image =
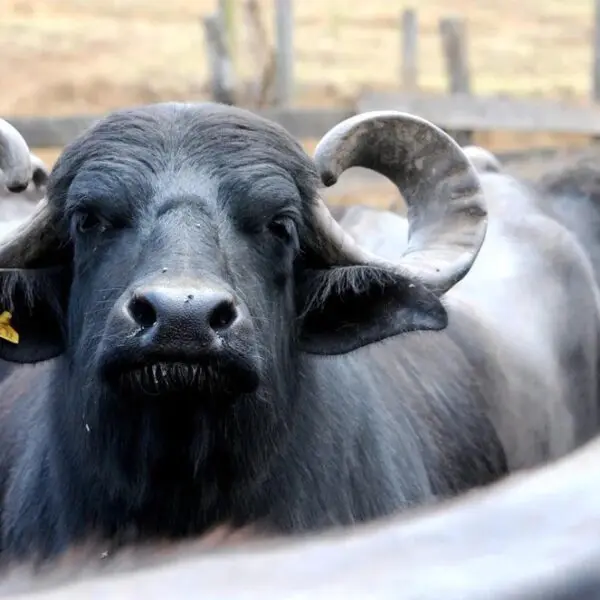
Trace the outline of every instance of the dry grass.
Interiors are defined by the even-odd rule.
[[[346,104],[362,89],[393,89],[398,85],[399,59],[398,19],[402,9],[412,5],[418,8],[421,34],[419,52],[422,88],[432,91],[443,91],[445,84],[438,32],[438,18],[454,13],[467,17],[475,93],[500,93],[582,99],[589,95],[593,0],[450,0],[393,1],[299,0],[295,3],[296,105]],[[133,104],[165,100],[194,100],[207,98],[207,74],[201,18],[215,9],[215,0],[0,0],[0,79],[2,83],[0,114],[10,115],[95,113]],[[495,149],[526,145],[537,146],[557,142],[556,136],[497,134],[481,135],[477,141]],[[269,26],[272,22],[272,0],[260,0]],[[252,71],[241,49],[238,66],[244,75]],[[585,138],[562,135],[559,141],[580,144]],[[39,153],[51,164],[57,152],[51,150]],[[314,142],[306,140],[309,151]]]
[[[214,0],[1,0],[0,47],[0,76],[3,83],[0,104],[0,114],[67,114],[75,112],[103,111],[125,105],[162,99],[205,98],[206,65],[201,17],[216,8]],[[467,16],[475,92],[585,97],[589,89],[592,27],[592,0],[565,2],[561,0],[419,0],[421,85],[428,90],[443,90],[444,81],[437,25],[439,18],[450,13]],[[399,69],[397,24],[399,13],[409,3],[380,0],[349,3],[345,0],[304,0],[295,2],[298,103],[349,101],[362,88],[395,88]],[[272,0],[261,0],[269,25],[272,21]],[[240,67],[246,74],[252,65],[245,64],[240,52]]]

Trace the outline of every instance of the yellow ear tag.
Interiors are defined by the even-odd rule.
[[[15,329],[10,325],[10,321],[12,317],[12,313],[5,311],[0,314],[0,338],[4,339],[14,344],[19,344],[19,335]]]

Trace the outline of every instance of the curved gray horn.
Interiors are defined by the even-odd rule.
[[[4,176],[4,182],[9,191],[18,192],[25,190],[31,180],[33,167],[31,161],[29,148],[26,142],[20,133],[11,124],[0,118],[0,169]]]
[[[479,173],[498,173],[502,171],[502,167],[500,161],[490,151],[478,146],[471,145],[463,147],[464,152],[475,167]]]
[[[321,139],[315,151],[314,159],[322,181],[327,186],[333,185],[344,171],[353,166],[369,168],[389,178],[400,190],[408,206],[409,238],[405,252],[393,266],[420,281],[438,295],[443,294],[464,277],[471,267],[483,243],[487,225],[487,213],[481,185],[475,168],[458,144],[454,140],[433,124],[416,116],[395,111],[375,111],[361,114],[345,120],[334,127]],[[390,263],[363,250],[332,218],[323,202],[319,200],[315,209],[315,225],[350,259],[389,266]]]

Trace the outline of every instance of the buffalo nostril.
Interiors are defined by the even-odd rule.
[[[144,328],[148,328],[152,327],[156,324],[158,317],[155,309],[151,302],[145,298],[140,296],[136,296],[129,302],[129,312],[138,325]]]
[[[10,192],[15,193],[20,193],[25,191],[28,187],[28,183],[20,183],[18,184],[8,185],[7,188]]]
[[[35,169],[32,178],[33,182],[36,187],[40,187],[46,184],[48,179],[47,173],[42,169]]]
[[[209,326],[214,330],[220,330],[228,328],[233,323],[237,316],[237,312],[233,302],[230,300],[222,300],[211,312],[209,319]]]

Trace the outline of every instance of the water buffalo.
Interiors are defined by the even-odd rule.
[[[29,184],[18,185],[17,188],[9,189],[6,184],[0,185],[0,239],[9,235],[26,218],[33,214],[39,201],[44,197],[49,173],[48,169],[40,158],[31,152],[29,159],[32,166],[32,175]]]
[[[36,202],[43,197],[48,177],[48,170],[42,160],[30,151],[25,141],[16,129],[6,121],[0,119],[0,140],[4,141],[0,150],[0,222],[11,220],[17,220],[28,215],[33,211],[33,207],[29,209],[23,201]],[[3,233],[0,228],[0,238]]]
[[[392,261],[400,257],[407,247],[409,228],[408,221],[405,217],[390,210],[382,210],[374,207],[362,205],[349,206],[337,220],[343,229],[351,236],[356,243],[373,253],[386,259]]]
[[[3,225],[7,222],[16,222],[30,215],[35,209],[37,202],[41,200],[45,195],[49,172],[47,167],[39,157],[31,152],[30,159],[33,168],[31,180],[27,186],[16,193],[14,190],[9,190],[5,184],[0,186],[0,236],[2,236],[4,230]]]
[[[30,152],[19,133],[15,130],[13,126],[5,122],[0,122],[0,139],[6,139],[13,142],[5,146],[8,152],[0,154],[0,218],[0,239],[10,234],[23,220],[34,212],[38,201],[43,198],[49,174],[47,167],[39,157]],[[10,363],[0,360],[0,383],[12,370]]]
[[[32,217],[0,245],[1,308],[11,311],[18,344],[0,339],[0,358],[17,363],[42,363],[35,377],[20,368],[4,382],[0,426],[0,480],[3,557],[56,554],[91,533],[111,541],[190,537],[218,524],[251,525],[261,534],[301,532],[358,523],[452,496],[496,480],[511,470],[532,467],[565,454],[598,432],[598,296],[591,267],[571,233],[520,198],[518,186],[503,198],[512,211],[492,209],[488,218],[481,177],[460,147],[436,126],[415,116],[394,112],[366,113],[342,122],[322,138],[312,161],[284,128],[244,110],[221,105],[165,103],[118,111],[102,119],[63,151],[50,176],[47,198]],[[318,184],[333,185],[341,173],[355,165],[368,167],[394,180],[408,204],[410,238],[403,254],[393,263],[361,249],[331,216],[317,193]],[[5,392],[19,376],[30,386],[18,395]]]
[[[36,166],[26,142],[17,130],[10,124],[4,120],[0,119],[0,140],[2,140],[0,154],[0,166],[1,182],[9,191],[17,193],[24,191],[28,186],[33,178],[34,170]]]
[[[496,156],[486,149],[478,146],[466,146],[462,149],[473,164],[479,173],[497,173],[502,171],[502,165]]]
[[[0,595],[35,600],[75,600],[92,597],[118,600],[138,596],[148,600],[186,600],[200,597],[204,600],[227,598],[266,600],[284,598],[307,599],[354,598],[420,600],[593,600],[600,597],[600,538],[597,526],[600,521],[600,441],[595,441],[566,457],[541,468],[512,475],[495,484],[443,504],[344,531],[309,535],[302,539],[235,540],[235,547],[221,545],[216,553],[212,546],[223,538],[212,533],[186,543],[127,546],[106,557],[102,546],[89,542],[75,546],[56,560],[47,562],[41,572],[24,563],[1,574]]]
[[[600,169],[597,156],[592,156],[573,161],[554,170],[550,170],[535,182],[540,195],[544,198],[544,208],[548,214],[559,221],[576,234],[583,244],[591,259],[595,269],[597,282],[600,286]]]

